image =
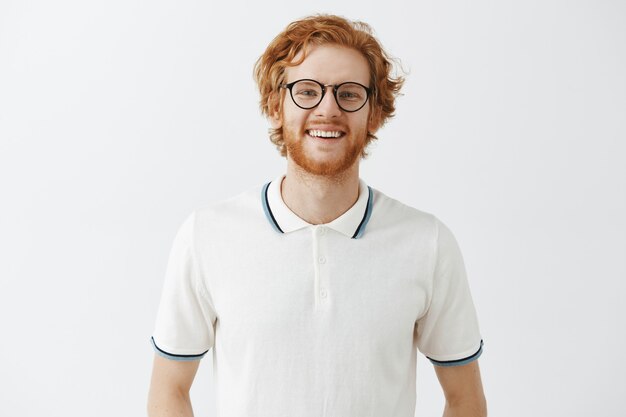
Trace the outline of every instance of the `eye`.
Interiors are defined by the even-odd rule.
[[[360,100],[362,96],[359,92],[353,91],[340,91],[338,95],[340,99],[349,101]]]
[[[318,93],[316,90],[312,89],[304,89],[296,91],[296,95],[307,97],[315,97],[319,94]]]

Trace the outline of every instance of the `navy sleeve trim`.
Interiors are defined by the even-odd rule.
[[[189,361],[198,360],[202,358],[208,351],[208,350],[200,354],[192,355],[185,355],[175,354],[169,353],[161,349],[157,346],[155,341],[153,337],[151,337],[151,342],[154,349],[157,354],[168,359],[180,361]]]
[[[438,361],[431,358],[427,357],[434,365],[439,366],[458,366],[467,364],[474,361],[480,357],[483,351],[483,340],[481,340],[480,345],[478,351],[471,355],[465,358],[456,360],[444,361]]]

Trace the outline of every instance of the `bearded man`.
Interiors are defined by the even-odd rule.
[[[315,15],[292,23],[272,41],[256,64],[254,74],[261,94],[261,109],[271,122],[270,139],[286,159],[286,174],[228,200],[194,210],[182,224],[173,243],[152,341],[155,357],[148,406],[150,416],[193,416],[189,392],[201,358],[212,349],[219,417],[413,417],[415,412],[417,350],[432,361],[446,398],[444,417],[486,416],[486,405],[477,360],[482,352],[482,340],[460,250],[452,232],[435,216],[408,206],[367,185],[359,175],[359,164],[379,128],[392,116],[403,79],[392,75],[393,64],[367,25],[331,15]]]

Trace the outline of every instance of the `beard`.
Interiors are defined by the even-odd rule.
[[[367,130],[363,129],[353,133],[348,131],[340,140],[346,142],[348,146],[343,148],[343,152],[332,159],[318,160],[312,157],[305,149],[305,143],[309,138],[305,138],[306,132],[302,132],[298,138],[297,131],[283,125],[283,137],[288,157],[303,170],[312,175],[330,177],[338,177],[354,165],[361,155],[366,146]]]

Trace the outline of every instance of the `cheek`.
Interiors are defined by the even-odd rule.
[[[283,115],[283,124],[288,127],[294,130],[298,130],[298,131],[303,129],[306,122],[306,113],[300,109],[284,108]]]
[[[369,120],[368,115],[369,114],[365,113],[363,115],[359,115],[352,120],[351,123],[352,129],[355,130],[361,131],[362,130],[368,130],[370,126],[369,125]]]

